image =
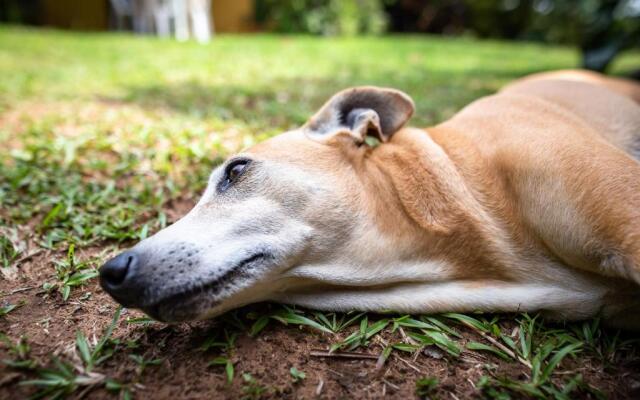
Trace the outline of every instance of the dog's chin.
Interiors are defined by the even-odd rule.
[[[166,323],[180,323],[200,320],[208,318],[210,314],[209,311],[210,307],[214,307],[217,302],[213,302],[203,294],[195,294],[189,297],[177,300],[162,301],[156,304],[142,308],[142,311],[155,320]]]
[[[265,253],[258,253],[237,264],[225,274],[213,281],[196,288],[192,288],[169,296],[153,304],[140,308],[144,312],[156,320],[168,323],[175,323],[206,319],[221,313],[221,302],[228,303],[229,298],[234,296],[241,290],[243,285],[238,279],[244,278],[244,284],[254,281],[258,275],[255,270],[268,264],[271,257]]]

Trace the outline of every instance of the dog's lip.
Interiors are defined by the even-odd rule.
[[[189,301],[198,297],[216,290],[240,276],[245,275],[243,268],[256,263],[264,262],[272,257],[268,252],[258,252],[244,259],[220,276],[202,285],[169,295],[153,303],[142,308],[143,311],[155,319],[160,321],[171,322],[178,322],[191,320],[197,318],[199,314],[196,307]],[[210,305],[214,307],[219,300]]]

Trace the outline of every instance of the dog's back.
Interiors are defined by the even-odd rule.
[[[626,79],[607,77],[593,72],[569,70],[535,74],[517,81],[504,88],[500,93],[530,96],[534,96],[554,104],[573,114],[605,138],[609,142],[636,158],[640,160],[640,84]]]
[[[633,83],[584,72],[560,72],[529,77],[511,84],[495,95],[483,98],[466,107],[448,121],[429,131],[445,148],[451,137],[462,137],[466,143],[471,143],[490,170],[495,172],[500,186],[494,186],[499,193],[491,198],[500,198],[517,216],[515,220],[523,221],[523,235],[530,235],[564,263],[574,268],[633,279],[640,283],[640,231],[636,228],[640,218],[640,128],[640,105],[634,100],[640,93],[640,89]],[[473,182],[473,176],[468,176],[466,181]]]
[[[607,76],[587,70],[562,70],[556,71],[533,74],[513,82],[502,89],[504,91],[520,85],[527,82],[546,80],[557,80],[587,83],[596,86],[600,86],[629,98],[640,104],[640,83],[627,79]]]

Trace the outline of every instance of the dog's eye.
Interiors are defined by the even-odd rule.
[[[228,179],[232,181],[236,179],[241,174],[244,169],[246,165],[247,164],[236,164],[232,167],[231,167],[228,173]]]
[[[222,192],[229,188],[242,174],[246,169],[250,161],[245,159],[241,159],[231,162],[225,169],[224,176],[219,186],[219,190]]]

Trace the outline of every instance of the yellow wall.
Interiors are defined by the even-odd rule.
[[[42,0],[45,25],[68,29],[85,30],[104,30],[108,29],[109,11],[109,0]],[[256,30],[254,22],[254,0],[212,0],[212,10],[215,32],[247,32]]]
[[[216,32],[246,32],[256,30],[254,22],[254,0],[212,0],[212,10],[214,23]]]

